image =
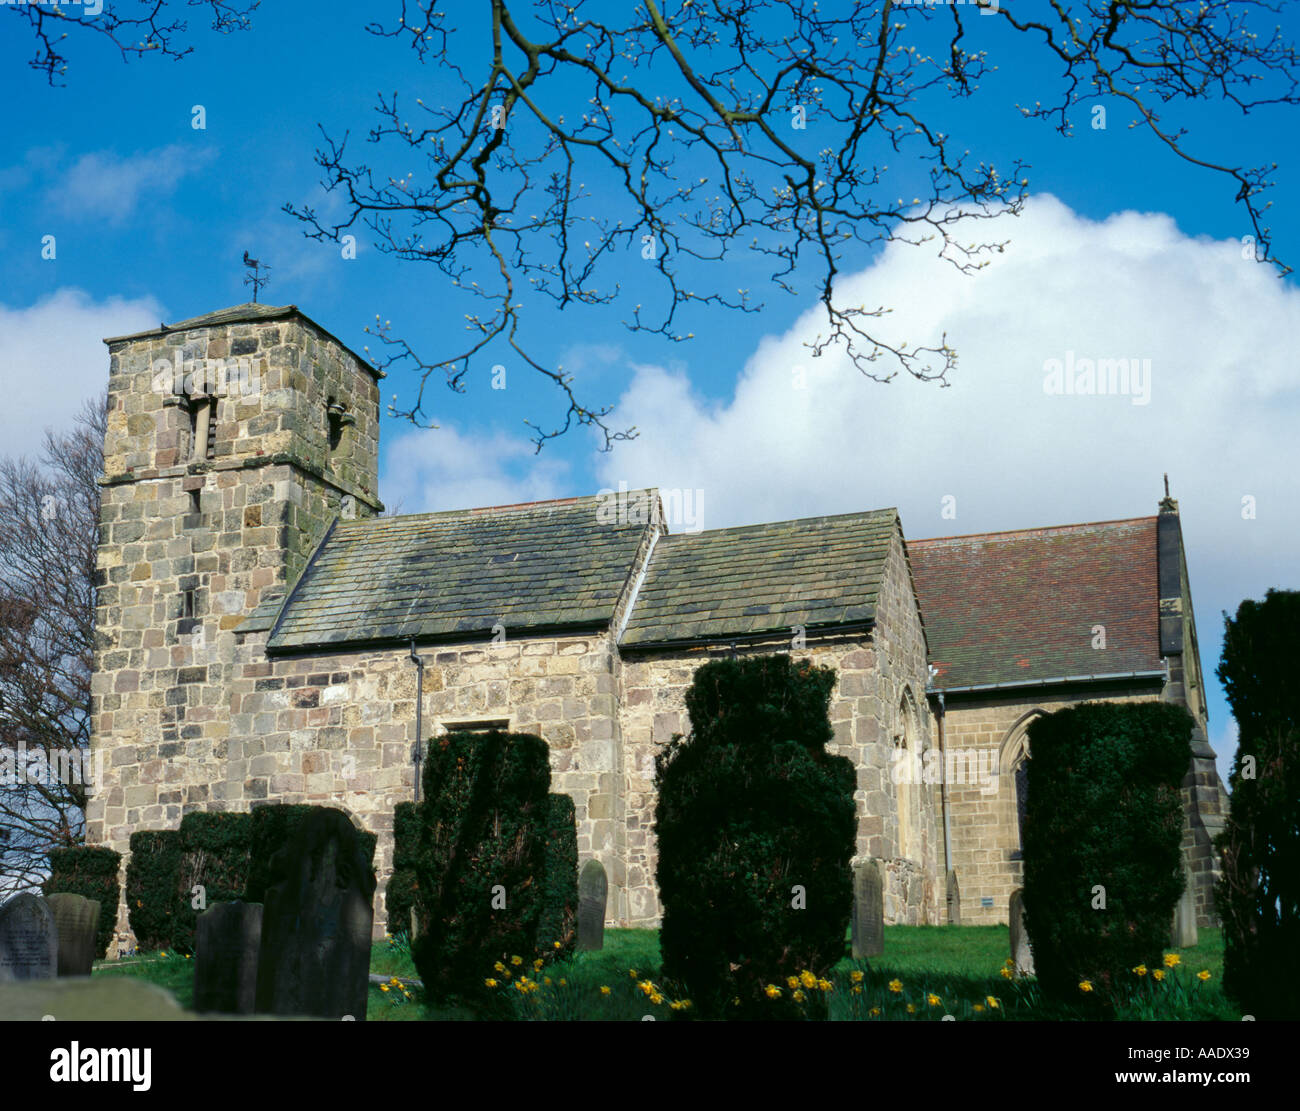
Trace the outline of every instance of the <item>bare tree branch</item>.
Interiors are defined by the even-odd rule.
[[[491,359],[503,344],[561,389],[566,416],[548,431],[530,422],[537,447],[577,426],[602,433],[605,449],[636,432],[607,427],[608,412],[577,397],[571,376],[548,364],[524,326],[525,305],[544,297],[562,310],[627,303],[628,259],[652,263],[654,305],[638,302],[624,311],[625,326],[679,343],[693,337],[686,320],[703,305],[754,313],[764,306],[740,280],[734,294],[721,292],[719,263],[747,276],[763,261],[768,284],[789,293],[814,292],[826,325],[807,345],[814,356],[835,347],[865,376],[885,383],[903,372],[944,386],[957,358],[944,336],[919,345],[896,341],[882,325],[886,305],[844,303],[841,275],[890,243],[931,244],[960,271],[976,271],[1003,243],[967,241],[968,222],[1020,211],[1029,186],[1023,163],[979,160],[943,130],[946,102],[975,97],[991,62],[977,42],[1014,40],[1061,63],[1060,98],[1022,111],[1069,133],[1069,109],[1102,96],[1132,105],[1139,124],[1188,164],[1228,176],[1254,230],[1261,259],[1272,260],[1262,198],[1269,173],[1192,151],[1185,129],[1164,125],[1157,107],[1223,100],[1243,109],[1296,102],[1297,52],[1276,32],[1260,39],[1247,26],[1277,5],[1257,0],[1050,0],[1022,19],[1008,3],[971,6],[907,3],[824,4],[790,0],[646,0],[617,14],[589,0],[481,0],[471,5],[435,0],[399,0],[397,25],[371,24],[371,33],[403,43],[431,68],[425,97],[380,96],[369,141],[403,172],[389,175],[351,158],[347,141],[327,134],[317,156],[325,190],[341,199],[337,216],[286,204],[310,238],[333,241],[364,227],[383,253],[436,266],[453,289],[471,299],[464,341],[443,340],[429,358],[380,323],[381,368],[405,370],[418,384],[411,402],[390,411],[419,425],[428,423],[425,388],[434,375],[459,392],[472,368]]]

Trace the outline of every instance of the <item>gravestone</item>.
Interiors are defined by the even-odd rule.
[[[193,1004],[195,1011],[234,1014],[253,1014],[255,1006],[263,911],[262,904],[234,901],[216,904],[197,918],[194,965]]]
[[[961,925],[961,910],[959,884],[955,870],[949,870],[947,877],[947,901],[948,923],[952,925]]]
[[[1023,888],[1017,888],[1012,893],[1009,904],[1010,955],[1017,973],[1023,975],[1035,975],[1034,962],[1028,934],[1025,928],[1024,915]]]
[[[96,953],[96,935],[101,903],[76,894],[56,893],[45,898],[55,920],[58,943],[57,975],[61,977],[90,976]]]
[[[1175,909],[1170,943],[1172,948],[1185,948],[1197,945],[1198,937],[1194,888],[1191,873],[1184,870],[1185,883],[1184,890],[1177,903]]]
[[[854,900],[851,933],[853,958],[858,959],[882,955],[884,948],[884,920],[883,879],[879,862],[873,859],[860,862],[854,866]]]
[[[33,981],[9,985],[0,990],[0,1022],[51,1019],[58,1021],[188,1021],[197,1019],[196,1014],[184,1010],[170,991],[135,976],[120,974]]]
[[[607,876],[602,864],[594,858],[585,863],[579,875],[578,933],[577,946],[578,951],[602,950],[603,946],[603,932],[606,914],[607,888]]]
[[[24,893],[13,897],[0,908],[0,983],[54,978],[58,964],[58,937],[53,914],[43,897],[29,893]]]
[[[257,976],[256,1007],[257,1013],[365,1020],[376,878],[357,831],[348,816],[340,810],[321,807],[303,818],[289,843],[272,857],[270,882],[265,893]]]

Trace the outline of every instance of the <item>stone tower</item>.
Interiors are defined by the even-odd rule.
[[[238,650],[234,629],[268,594],[292,587],[333,518],[375,515],[381,508],[377,495],[379,372],[293,306],[245,304],[154,330],[109,339],[110,371],[101,507],[91,745],[96,774],[87,811],[87,841],[126,853],[132,830],[176,828],[184,810],[247,808],[221,778],[231,711],[228,692]]]

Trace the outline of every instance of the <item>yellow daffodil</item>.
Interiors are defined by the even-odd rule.
[[[1162,981],[1165,977],[1165,971],[1162,969],[1157,969],[1152,973],[1153,977],[1156,981]]]
[[[873,1017],[878,1017],[881,1013],[881,1009],[878,1007],[874,1007],[870,1009],[869,1014]]]
[[[648,998],[653,1005],[660,1005],[663,1001],[663,996],[657,992],[651,992]]]
[[[990,1009],[998,1009],[1000,1005],[999,1000],[991,995],[986,997],[986,1002]]]
[[[522,957],[516,955],[511,957],[511,964],[516,967],[521,965],[523,961]]]
[[[974,1004],[972,1008],[974,1012],[979,1013],[983,1012],[985,1009],[982,1004]]]
[[[504,965],[501,961],[497,961],[494,965],[495,971],[500,972],[505,972],[506,970]]]
[[[535,970],[541,970],[544,964],[544,960],[542,958],[538,958],[533,962],[533,966]]]
[[[810,971],[806,970],[800,974],[800,980],[804,988],[812,988],[816,983],[817,979]]]
[[[794,989],[798,988],[800,983],[799,977],[792,975],[787,978],[787,984],[789,988]]]
[[[1000,971],[1001,976],[1006,979],[1011,979],[1014,974],[1012,969],[1004,966]]]
[[[567,980],[563,978],[559,980],[559,985],[562,986],[567,986]]]
[[[380,990],[385,993],[389,991],[389,986],[386,984],[382,984],[378,986]]]
[[[1173,968],[1181,963],[1181,958],[1179,954],[1175,953],[1170,953],[1163,956],[1164,963],[1167,968]]]
[[[544,985],[549,986],[553,983],[549,976],[544,978]]]
[[[553,947],[558,950],[562,947],[562,943],[559,941],[555,941]]]
[[[601,996],[607,996],[611,994],[611,989],[607,986],[601,986],[600,990]]]
[[[897,979],[889,981],[888,990],[893,993],[898,994],[902,992],[903,986],[901,981]]]
[[[861,970],[855,970],[850,973],[850,980],[855,984],[861,982],[864,974]]]
[[[804,992],[800,989],[794,991],[792,997],[797,1002],[802,1003],[805,999]]]
[[[773,999],[779,998],[782,993],[780,988],[779,988],[773,984],[768,984],[764,990],[768,998]]]
[[[1203,982],[1208,981],[1211,977],[1211,973],[1207,970],[1203,970],[1197,973],[1197,979]]]
[[[1140,977],[1146,975],[1148,970],[1144,964],[1140,964],[1132,969],[1133,972]]]
[[[853,985],[851,990],[853,994],[862,994],[863,989],[862,989],[861,985]]]
[[[494,988],[498,986],[498,981],[493,978],[486,978],[485,981],[485,986],[489,988]]]
[[[1081,992],[1088,993],[1092,992],[1093,988],[1092,982],[1088,980],[1084,980],[1079,983],[1079,989]]]
[[[936,994],[930,992],[927,996],[927,1002],[929,1006],[934,1007],[941,1005],[941,998]]]
[[[819,979],[817,982],[818,989],[824,993],[833,990],[833,985],[831,982],[824,979]]]
[[[910,1014],[915,1014],[916,1012],[915,1004],[909,1003],[907,1005],[907,1012]]]

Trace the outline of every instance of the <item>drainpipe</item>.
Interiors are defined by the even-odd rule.
[[[415,650],[415,642],[412,638],[409,658],[415,663],[417,670],[416,727],[416,738],[412,758],[415,767],[414,790],[414,801],[418,803],[420,799],[420,789],[422,750],[422,700],[424,663]]]

